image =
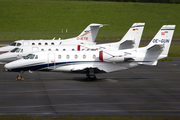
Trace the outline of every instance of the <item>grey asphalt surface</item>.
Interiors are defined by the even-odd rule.
[[[25,72],[22,76],[26,79],[23,81],[14,81],[18,73],[4,72],[0,72],[1,77],[0,80],[0,115],[23,115],[52,117],[67,116],[88,116],[92,117],[97,116],[111,117],[116,116],[135,116],[140,117],[144,116],[157,117],[163,116],[174,117],[180,117],[180,58],[172,58],[175,60],[172,62],[159,62],[157,66],[143,66],[123,71],[105,74],[101,74],[97,75],[98,80],[92,81],[86,80],[85,75],[77,74],[58,73],[42,72],[35,72],[32,74]],[[3,71],[3,65],[0,65],[0,70]]]

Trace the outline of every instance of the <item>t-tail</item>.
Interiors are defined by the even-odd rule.
[[[146,23],[134,23],[132,26],[124,36],[119,43],[120,43],[119,48],[120,49],[127,49],[138,48],[139,46],[143,31],[145,24]]]
[[[77,40],[90,42],[94,42],[98,33],[99,29],[99,28],[105,26],[102,24],[90,24],[90,25],[86,27],[80,35],[76,37]]]
[[[172,40],[173,34],[175,29],[175,25],[163,25],[162,27],[155,36],[149,44],[145,47],[139,49],[138,52],[140,52],[139,56],[140,55],[141,55],[141,59],[143,59],[141,63],[140,61],[139,64],[154,65],[156,65],[158,60],[164,58],[168,56],[168,54]]]

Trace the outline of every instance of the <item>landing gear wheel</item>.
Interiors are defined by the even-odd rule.
[[[89,80],[96,80],[97,79],[94,73],[94,69],[92,68],[88,69],[88,70],[86,75]]]
[[[21,77],[23,76],[18,75],[16,78],[16,80],[19,80],[20,81],[25,79]]]
[[[95,75],[91,75],[87,74],[86,77],[87,75],[87,79],[92,80],[96,80],[97,79]]]

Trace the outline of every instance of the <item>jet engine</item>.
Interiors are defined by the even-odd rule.
[[[136,57],[136,51],[127,52],[123,51],[119,52],[121,51],[116,52],[114,51],[107,51],[109,52],[103,51],[99,51],[99,59],[100,61],[109,62],[122,62],[127,61],[125,62],[130,61],[134,61],[134,60]]]
[[[110,53],[103,51],[99,51],[99,59],[100,61],[111,62],[123,62],[124,60],[124,53],[119,52],[117,53]]]

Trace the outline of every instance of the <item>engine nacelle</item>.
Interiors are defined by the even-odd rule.
[[[110,54],[108,50],[108,53],[103,51],[99,51],[99,59],[100,61],[111,62],[123,62],[125,60],[124,55],[124,53],[120,52],[113,52],[112,50]]]

